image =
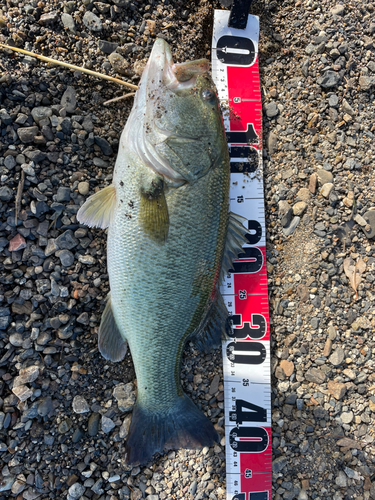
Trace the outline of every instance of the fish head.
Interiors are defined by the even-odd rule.
[[[219,103],[214,84],[209,74],[209,62],[205,59],[177,64],[173,62],[170,48],[162,38],[155,42],[151,55],[144,71],[134,105],[142,109],[143,114],[138,114],[143,126],[135,139],[137,152],[145,162],[171,185],[178,186],[187,182],[193,182],[205,175],[216,166],[218,158],[227,151],[227,147]]]

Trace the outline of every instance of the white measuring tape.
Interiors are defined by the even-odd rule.
[[[266,268],[265,220],[262,169],[262,109],[260,89],[258,57],[259,17],[249,16],[246,29],[228,28],[229,11],[215,10],[212,49],[212,72],[220,100],[225,111],[223,116],[229,148],[231,169],[230,210],[248,219],[249,244],[244,246],[244,252],[234,264],[233,269],[225,278],[221,291],[233,323],[233,338],[223,343],[226,445],[227,500],[271,500],[272,474],[270,353],[269,317]]]

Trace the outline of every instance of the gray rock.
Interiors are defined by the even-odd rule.
[[[37,409],[37,413],[42,417],[44,417],[48,415],[53,409],[53,403],[52,398],[48,396],[48,397],[43,398],[38,404]]]
[[[351,116],[355,116],[355,112],[346,99],[344,98],[342,102],[342,110],[346,113],[347,113]]]
[[[112,419],[109,418],[104,415],[103,415],[101,419],[101,429],[104,433],[108,433],[112,431],[115,426],[115,424]]]
[[[285,200],[279,200],[278,205],[279,215],[280,221],[283,227],[287,227],[290,223],[292,219],[292,209],[289,203]]]
[[[361,76],[360,76],[358,81],[359,83],[360,88],[365,91],[370,90],[373,85],[375,85],[375,77],[371,77],[363,75]]]
[[[310,368],[306,373],[305,377],[307,381],[319,384],[321,384],[325,381],[326,377],[325,373],[320,369],[318,368]]]
[[[117,49],[118,45],[117,43],[111,42],[104,40],[99,40],[98,42],[98,46],[101,51],[107,54],[111,54],[112,53]]]
[[[78,395],[73,398],[72,406],[74,412],[78,414],[86,413],[90,411],[89,406],[86,400],[83,396]]]
[[[321,87],[326,88],[331,88],[337,86],[340,81],[340,75],[334,71],[328,70],[322,76],[317,79],[317,82]]]
[[[333,15],[336,15],[343,16],[345,11],[345,6],[341,4],[337,4],[337,5],[333,7],[330,9],[330,13]]]
[[[84,16],[83,19],[83,23],[86,27],[92,31],[101,31],[102,29],[102,22],[99,17],[90,11],[86,11]]]
[[[76,28],[74,20],[72,16],[71,15],[67,13],[63,13],[61,16],[61,20],[64,27],[67,28],[70,32],[74,33],[76,32]]]
[[[341,420],[344,424],[348,424],[352,422],[354,418],[354,415],[352,411],[347,411],[349,412],[343,412],[340,416]]]
[[[303,76],[307,77],[309,73],[308,68],[309,70],[310,61],[309,59],[305,59],[301,65],[301,69]]]
[[[42,120],[49,119],[50,116],[52,116],[52,109],[48,107],[42,106],[38,107],[36,107],[32,109],[31,114],[35,122],[39,125]]]
[[[76,100],[76,92],[74,88],[70,86],[68,86],[62,97],[61,101],[61,105],[64,107],[68,114],[69,113],[73,113],[76,108],[77,101]]]
[[[69,187],[60,186],[57,191],[56,198],[56,202],[61,203],[70,201],[70,194],[71,192]]]
[[[0,201],[4,201],[7,202],[13,199],[15,195],[11,189],[6,186],[1,186],[0,189]]]
[[[8,170],[12,170],[16,165],[16,161],[14,157],[12,155],[8,155],[4,160],[4,165]]]
[[[60,434],[64,434],[68,432],[70,429],[72,425],[72,423],[71,419],[67,418],[60,423],[58,427],[58,431]]]
[[[66,249],[70,250],[78,245],[79,241],[75,238],[72,231],[70,230],[66,230],[65,232],[60,235],[56,238],[56,243],[60,249]]]
[[[345,356],[344,349],[343,351],[342,347],[337,347],[335,351],[333,352],[329,358],[330,363],[331,363],[335,366],[339,366],[344,360]]]
[[[288,236],[294,233],[295,230],[300,222],[301,218],[299,216],[295,216],[287,227],[283,227],[283,232],[284,236]]]
[[[310,321],[311,327],[315,330],[317,330],[319,326],[319,322],[320,322],[319,318],[315,317],[313,317],[313,319],[312,317]]]
[[[69,489],[68,492],[72,500],[76,500],[78,499],[85,493],[86,489],[84,486],[78,483],[74,483]]]
[[[267,104],[264,106],[265,112],[268,118],[272,118],[277,116],[279,114],[279,110],[275,102],[271,102]]]
[[[273,473],[277,474],[278,473],[284,468],[287,463],[287,458],[283,456],[277,458],[273,461],[272,468]]]
[[[368,210],[364,215],[364,217],[368,223],[368,225],[363,228],[362,228],[367,238],[374,238],[375,236],[375,210]],[[0,194],[1,192],[1,187],[0,189]],[[1,198],[1,193],[0,195],[0,200]]]
[[[277,143],[278,139],[276,135],[272,132],[270,132],[267,139],[267,148],[270,155],[277,151]]]
[[[125,60],[123,56],[115,52],[113,52],[109,55],[108,59],[114,71],[121,74],[127,75],[129,72],[129,63]]]
[[[96,436],[99,430],[99,425],[101,417],[101,415],[100,414],[95,412],[90,415],[88,422],[88,426],[87,430],[88,434],[92,437]]]
[[[319,169],[317,172],[318,179],[321,185],[323,185],[327,183],[332,183],[333,181],[333,177],[332,173],[324,169]]]
[[[63,249],[56,252],[56,256],[60,259],[61,264],[65,267],[69,267],[74,264],[74,254],[67,249]]]
[[[95,136],[94,138],[95,144],[97,144],[100,148],[103,154],[107,156],[108,156],[112,155],[113,151],[111,146],[107,140],[98,136]]]
[[[0,119],[2,124],[6,126],[11,124],[12,123],[12,119],[11,117],[5,109],[1,109],[0,112]]]
[[[18,129],[17,132],[19,139],[24,143],[30,143],[34,141],[34,137],[38,135],[39,134],[39,130],[37,126],[33,126],[31,127],[23,127]]]

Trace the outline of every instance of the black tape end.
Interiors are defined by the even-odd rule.
[[[233,0],[233,2],[228,23],[228,27],[238,29],[245,29],[247,25],[248,15],[250,7],[252,0]]]

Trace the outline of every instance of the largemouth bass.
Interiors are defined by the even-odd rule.
[[[240,218],[229,213],[229,155],[218,102],[213,83],[208,73],[209,63],[205,59],[174,65],[168,44],[159,38],[155,43],[135,97],[134,105],[121,137],[112,184],[89,198],[78,212],[78,220],[92,227],[108,228],[107,256],[110,292],[100,325],[98,343],[100,351],[105,358],[114,361],[122,360],[129,345],[137,376],[137,399],[133,412],[126,449],[128,463],[144,463],[157,452],[170,449],[210,446],[219,438],[213,425],[183,392],[180,381],[180,366],[183,349],[187,340],[194,340],[197,346],[205,350],[219,344],[222,336],[229,327],[225,305],[219,291],[220,280],[240,251],[247,232]]]

